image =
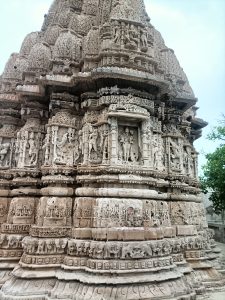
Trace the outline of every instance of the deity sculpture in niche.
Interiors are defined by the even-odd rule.
[[[119,133],[118,137],[119,141],[119,147],[118,151],[119,161],[123,162],[124,163],[135,163],[139,161],[139,151],[138,136],[138,132],[137,128],[133,127],[124,127],[120,126],[119,129]]]
[[[15,157],[16,167],[19,168],[34,168],[38,166],[39,160],[39,153],[42,146],[42,129],[40,124],[40,120],[36,119],[29,119],[25,125],[17,134],[17,138],[15,144]]]

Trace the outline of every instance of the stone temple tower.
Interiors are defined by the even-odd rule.
[[[218,251],[213,243],[212,232],[208,230],[197,177],[197,153],[192,143],[201,136],[201,129],[207,124],[196,116],[196,99],[186,77],[172,49],[166,47],[161,35],[151,24],[142,0],[55,0],[45,18],[42,29],[38,32],[32,32],[26,37],[18,54],[12,54],[0,79],[0,282],[1,286],[0,299],[9,300],[48,300],[52,299],[93,300],[195,299],[196,295],[211,287],[222,285],[223,281],[215,266]]]

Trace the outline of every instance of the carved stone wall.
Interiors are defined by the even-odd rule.
[[[221,276],[213,266],[216,261],[218,252],[213,241],[213,233],[208,229],[198,183],[197,166],[197,153],[192,143],[201,135],[201,129],[207,124],[196,116],[196,99],[186,77],[172,50],[166,47],[160,33],[151,25],[142,0],[85,0],[81,1],[65,0],[55,0],[46,16],[41,32],[30,33],[23,42],[20,53],[11,56],[0,81],[0,269],[0,299],[83,299],[193,299],[206,289],[224,284]]]

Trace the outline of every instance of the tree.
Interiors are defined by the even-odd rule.
[[[224,222],[225,212],[225,143],[224,145],[225,139],[225,116],[223,116],[223,120],[221,121],[219,126],[215,127],[212,131],[208,136],[208,139],[214,141],[220,141],[221,143],[216,149],[213,153],[206,154],[207,163],[203,167],[203,176],[200,178],[201,182],[201,186],[204,193],[210,193],[209,200],[212,200],[214,210],[216,214],[221,214],[223,223]]]

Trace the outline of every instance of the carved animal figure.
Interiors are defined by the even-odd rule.
[[[21,248],[22,245],[21,244],[22,237],[20,236],[9,235],[7,238],[8,240],[8,248]]]
[[[75,241],[73,240],[69,240],[68,243],[68,248],[67,253],[70,255],[75,255],[76,247]]]
[[[116,242],[107,242],[105,246],[105,254],[104,258],[119,258],[121,253],[121,244],[120,244]]]
[[[2,247],[6,239],[6,235],[4,234],[0,234],[0,247]]]
[[[38,246],[38,240],[30,237],[25,237],[22,241],[22,246],[24,250],[25,253],[31,254],[35,254]]]
[[[152,251],[151,247],[147,244],[141,243],[134,243],[130,244],[123,245],[122,250],[121,257],[122,259],[129,258],[138,258],[151,257],[152,255]]]

